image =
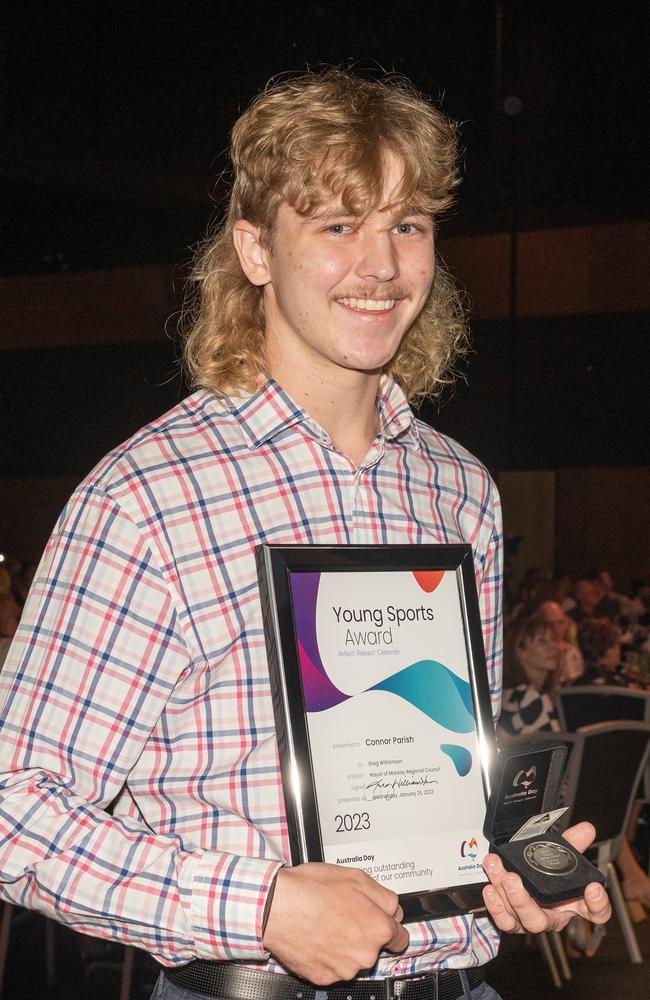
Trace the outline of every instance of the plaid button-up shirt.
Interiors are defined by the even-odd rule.
[[[5,898],[50,914],[82,931],[141,946],[167,965],[194,959],[245,960],[276,970],[262,943],[262,914],[269,886],[289,851],[254,553],[257,543],[472,543],[491,686],[496,710],[500,687],[500,529],[498,496],[486,470],[460,446],[415,419],[398,386],[384,377],[379,402],[380,431],[360,468],[334,448],[324,430],[271,381],[248,397],[219,399],[205,391],[196,393],[107,456],[76,491],[62,513],[46,549],[0,681],[0,890]],[[400,975],[442,965],[462,967],[485,962],[496,952],[496,935],[487,918],[461,917],[410,925],[411,943],[405,955],[381,957],[372,975]]]

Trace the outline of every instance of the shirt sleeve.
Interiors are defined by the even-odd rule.
[[[198,957],[215,960],[265,960],[261,922],[267,893],[281,862],[209,851],[156,831],[141,818],[112,816],[107,808],[122,788],[156,725],[178,678],[190,663],[173,596],[140,529],[110,497],[92,485],[74,495],[62,515],[42,559],[16,637],[0,675],[0,895],[14,903],[39,910],[81,931],[144,948],[164,964],[182,963]]]

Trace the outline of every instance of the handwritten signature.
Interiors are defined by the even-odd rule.
[[[400,789],[408,787],[419,786],[433,786],[439,784],[436,779],[431,780],[425,775],[414,779],[404,778],[397,778],[391,781],[384,781],[380,780],[369,783],[366,787],[364,797],[366,801],[371,801],[379,799],[383,799],[389,801],[397,797]]]

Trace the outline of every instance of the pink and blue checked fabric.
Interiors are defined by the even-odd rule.
[[[60,516],[42,560],[0,682],[0,894],[11,901],[39,909],[83,931],[143,947],[167,965],[195,959],[246,960],[276,970],[262,945],[261,922],[267,891],[288,847],[254,554],[257,543],[427,543],[468,541],[473,548],[494,706],[500,691],[500,530],[498,497],[486,470],[459,445],[416,420],[397,385],[384,378],[379,404],[381,430],[360,469],[334,448],[324,431],[272,381],[247,398],[219,399],[201,390],[108,455],[79,487]],[[498,941],[489,921],[467,917],[410,925],[411,944],[405,955],[382,957],[372,975],[400,975],[442,965],[461,967],[483,963],[495,954]]]

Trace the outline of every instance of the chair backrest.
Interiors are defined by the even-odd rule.
[[[573,824],[587,819],[597,828],[596,844],[621,838],[624,834],[637,789],[648,761],[650,750],[650,725],[646,723],[620,720],[582,727],[575,735],[564,802],[570,809],[568,820]]]
[[[616,720],[645,721],[650,723],[650,692],[633,690],[621,687],[591,685],[559,688],[554,692],[561,730],[574,733],[579,728],[601,722]]]

